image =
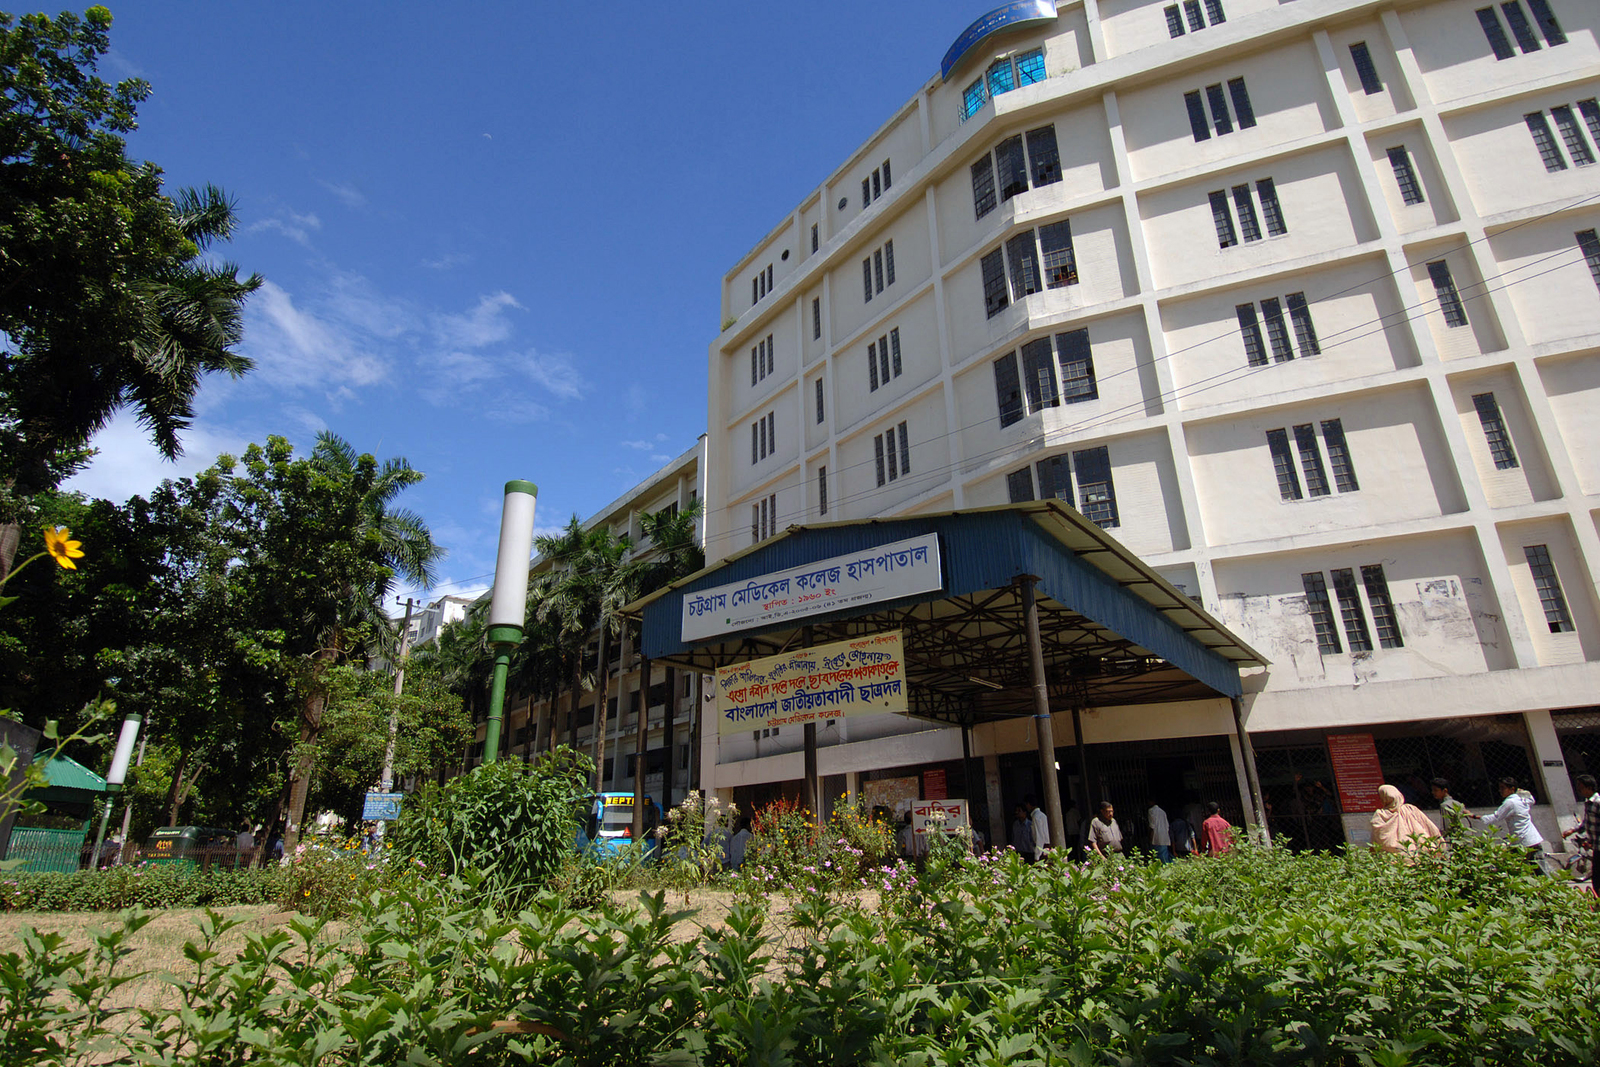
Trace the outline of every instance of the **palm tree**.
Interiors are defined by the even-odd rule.
[[[553,624],[558,631],[560,655],[569,670],[570,696],[567,718],[568,744],[576,745],[576,726],[585,648],[598,616],[597,601],[579,564],[587,548],[588,534],[575,513],[559,535],[543,535],[534,539],[539,555],[550,561],[552,568],[533,583],[531,593],[537,604],[535,617],[540,624]]]
[[[348,524],[331,549],[351,565],[330,567],[335,585],[318,604],[305,606],[316,629],[315,649],[306,657],[302,672],[299,741],[288,785],[288,822],[298,829],[304,812],[327,695],[322,676],[327,667],[361,652],[392,652],[398,640],[395,624],[383,610],[397,576],[423,588],[431,586],[444,549],[435,544],[424,521],[415,513],[391,506],[402,490],[423,480],[423,474],[398,457],[379,462],[369,454],[358,454],[346,440],[326,431],[319,435],[309,458],[307,475],[321,480],[320,488],[340,504],[339,518]]]

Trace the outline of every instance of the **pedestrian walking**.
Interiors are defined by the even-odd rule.
[[[1586,794],[1580,823],[1563,834],[1564,839],[1580,833],[1586,838],[1592,855],[1600,841],[1600,792],[1595,775],[1581,774],[1574,778],[1581,794]],[[1600,898],[1600,864],[1591,863],[1591,890]]]
[[[1121,831],[1114,817],[1114,805],[1109,801],[1101,801],[1097,814],[1090,824],[1090,847],[1096,853],[1105,857],[1120,856],[1123,851],[1123,840]]]
[[[1216,802],[1209,802],[1206,807],[1208,817],[1203,821],[1200,838],[1202,850],[1208,855],[1218,856],[1232,851],[1233,845],[1231,833],[1232,826],[1220,812],[1220,805]]]
[[[1519,846],[1523,849],[1528,860],[1539,872],[1544,873],[1542,862],[1544,843],[1542,836],[1534,826],[1531,818],[1534,799],[1530,792],[1520,789],[1514,777],[1506,776],[1499,779],[1497,784],[1503,801],[1495,812],[1482,816],[1467,811],[1467,818],[1500,828]]]
[[[1035,850],[1034,854],[1037,861],[1043,859],[1045,853],[1050,847],[1051,841],[1047,816],[1039,807],[1034,796],[1030,795],[1024,798],[1024,803],[1028,808]]]
[[[1438,804],[1441,816],[1443,835],[1447,842],[1455,839],[1467,832],[1468,813],[1465,805],[1451,795],[1449,780],[1443,777],[1435,777],[1431,784],[1432,795]]]
[[[1036,849],[1033,836],[1031,819],[1025,805],[1018,803],[1014,808],[1014,818],[1010,832],[1010,847],[1021,855],[1025,863],[1032,864],[1035,860]]]
[[[1390,783],[1379,787],[1380,807],[1375,810],[1370,822],[1373,846],[1382,852],[1412,854],[1443,838],[1441,832],[1419,808],[1406,801],[1403,791]]]
[[[1156,800],[1151,800],[1147,812],[1147,821],[1149,825],[1150,844],[1161,863],[1171,863],[1173,859],[1171,827],[1166,813]]]

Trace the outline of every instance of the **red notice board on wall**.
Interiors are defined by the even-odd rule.
[[[948,796],[947,776],[944,768],[928,769],[922,773],[923,782],[922,799],[929,800],[946,800]]]
[[[1385,782],[1372,734],[1356,734],[1327,735],[1327,743],[1340,800],[1341,810],[1346,813],[1372,812],[1380,806],[1378,789]]]

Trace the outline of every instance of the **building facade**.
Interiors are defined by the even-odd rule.
[[[644,792],[670,808],[699,784],[699,770],[692,759],[697,724],[693,712],[700,698],[700,676],[653,665],[647,687],[638,653],[630,636],[608,641],[604,756],[597,744],[597,692],[593,688],[580,692],[577,716],[568,728],[569,692],[564,689],[554,696],[514,689],[507,694],[502,758],[528,759],[551,746],[551,732],[557,745],[573,737],[577,748],[598,758],[603,790],[633,792],[641,687],[648,698]],[[649,559],[654,549],[641,524],[641,516],[674,508],[683,509],[704,498],[705,435],[695,444],[582,523],[587,532],[606,526],[617,536],[627,535],[632,545],[630,558]],[[481,720],[462,769],[482,763],[485,724]],[[598,678],[599,642],[596,634],[586,646],[585,676]],[[530,565],[533,580],[551,569],[551,561],[541,556]]]
[[[1246,714],[1275,831],[1312,844],[1364,838],[1366,815],[1341,809],[1338,788],[1366,760],[1422,800],[1429,778],[1450,777],[1469,804],[1497,802],[1491,781],[1509,773],[1535,792],[1547,833],[1576,809],[1568,774],[1600,768],[1600,528],[1600,6],[1580,1],[1087,0],[1009,4],[974,24],[937,74],[722,279],[723,331],[710,348],[706,540],[714,562],[793,525],[959,509],[1055,495],[1073,504],[1265,654],[1272,666],[1247,678]],[[1090,711],[1082,724],[1094,771],[1071,792],[1131,811],[1153,796],[1172,804],[1216,798],[1239,813],[1239,750],[1225,701]],[[958,731],[892,718],[830,725],[818,760],[836,795],[879,777],[984,768],[969,790],[994,819],[1036,784],[1028,722],[975,729],[967,761]],[[755,802],[798,779],[800,739],[757,734],[706,752],[706,782]],[[1072,724],[1057,717],[1058,745],[1072,744]]]

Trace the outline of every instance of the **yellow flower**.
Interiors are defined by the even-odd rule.
[[[44,535],[47,550],[63,569],[76,569],[76,565],[72,561],[85,555],[81,548],[81,542],[70,540],[71,532],[68,528],[45,528]]]

